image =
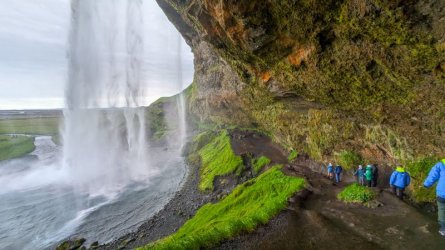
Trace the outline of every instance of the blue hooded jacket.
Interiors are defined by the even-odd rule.
[[[343,171],[342,167],[339,165],[337,165],[334,170],[334,173],[339,174]]]
[[[438,184],[436,188],[436,192],[437,196],[441,198],[445,198],[445,159],[443,159],[443,160],[435,164],[432,169],[431,169],[427,178],[424,183],[424,186],[428,188],[432,186],[434,183],[438,181]]]
[[[409,175],[403,168],[399,167],[397,167],[397,168],[392,174],[390,180],[390,185],[395,186],[399,188],[404,188],[410,184],[410,180],[411,180]]]
[[[354,174],[354,176],[360,177],[364,177],[364,172],[363,168],[359,168],[359,170],[358,168]]]

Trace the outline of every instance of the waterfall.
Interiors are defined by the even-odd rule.
[[[175,95],[193,80],[192,56],[178,33],[153,0],[71,0],[71,20],[68,59],[68,77],[65,90],[66,102],[64,123],[61,129],[63,149],[60,157],[60,146],[53,144],[49,136],[36,138],[36,150],[29,156],[0,162],[0,201],[0,249],[54,249],[56,244],[64,239],[81,237],[104,243],[136,229],[142,222],[162,209],[179,189],[186,176],[186,167],[179,151],[185,140],[185,102],[183,94]],[[149,131],[155,122],[159,122],[164,115],[167,124],[162,123],[162,129],[168,130],[167,136],[158,141],[149,139],[155,131]],[[173,96],[160,105],[154,107],[156,112],[145,107],[162,96]],[[155,120],[150,124],[151,114]],[[164,105],[166,110],[158,111]]]
[[[142,71],[144,43],[143,38],[143,17],[141,0],[72,0],[71,5],[72,12],[69,59],[69,75],[66,90],[66,99],[63,160],[63,166],[68,172],[75,185],[90,194],[109,194],[134,181],[146,180],[155,170],[151,168],[148,156],[148,147],[145,109],[141,106],[145,104],[145,90],[141,87],[144,80]]]
[[[177,100],[177,108],[179,116],[178,119],[180,142],[181,146],[185,145],[186,135],[187,134],[186,109],[185,95],[184,92],[181,92]],[[177,51],[178,55],[177,60],[176,66],[177,64],[177,84],[181,87],[179,88],[184,89],[185,87],[183,83],[183,78],[182,71],[183,73],[182,64],[181,52],[182,50],[181,46],[182,42],[181,37],[178,37],[177,44]]]

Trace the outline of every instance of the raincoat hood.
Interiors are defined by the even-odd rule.
[[[402,172],[401,173],[405,172],[405,169],[404,168],[399,166],[399,167],[396,168],[397,173],[398,172]]]

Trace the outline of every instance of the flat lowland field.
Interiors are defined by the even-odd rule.
[[[16,134],[39,135],[54,135],[58,134],[60,121],[60,118],[52,117],[44,117],[40,118],[28,118],[10,119],[12,120],[4,119],[0,119],[0,134]]]
[[[0,111],[0,134],[16,134],[39,135],[57,135],[59,131],[60,122],[62,121],[62,112],[59,110],[34,110],[32,111]]]

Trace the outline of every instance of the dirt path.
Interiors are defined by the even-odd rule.
[[[429,216],[423,214],[408,204],[399,200],[393,195],[385,190],[377,188],[378,196],[375,203],[375,208],[370,208],[357,204],[346,204],[337,200],[336,196],[345,186],[355,181],[351,176],[347,176],[343,182],[337,185],[318,172],[320,167],[308,159],[300,157],[297,162],[283,169],[286,174],[306,178],[309,184],[308,190],[299,194],[291,199],[288,209],[281,213],[267,224],[248,234],[241,235],[223,243],[215,249],[445,249],[445,238],[439,236],[437,232],[438,228],[436,221]],[[270,151],[262,151],[263,155],[272,153],[277,154],[276,145],[269,145],[274,149]],[[249,139],[248,144],[256,145],[255,140]],[[263,147],[270,143],[262,142]],[[251,150],[255,151],[255,147],[249,146]],[[282,155],[275,158],[282,159]]]

